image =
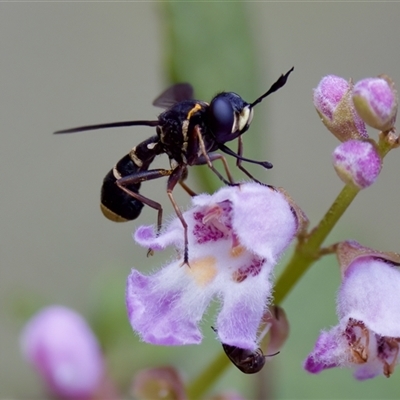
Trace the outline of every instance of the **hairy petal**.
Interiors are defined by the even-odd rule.
[[[254,350],[258,347],[255,340],[260,322],[266,307],[271,292],[272,286],[268,279],[270,268],[264,266],[259,275],[255,277],[249,277],[235,286],[232,290],[228,290],[223,293],[223,305],[217,320],[217,330],[219,338],[222,343],[238,347],[245,349]]]
[[[351,318],[361,321],[370,329],[381,336],[400,337],[400,273],[396,268],[384,261],[370,257],[357,258],[348,269],[338,295],[338,305],[337,309],[339,318]]]

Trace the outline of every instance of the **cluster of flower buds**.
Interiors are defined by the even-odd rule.
[[[397,93],[391,79],[385,75],[374,78],[363,79],[355,84],[338,76],[330,75],[322,79],[314,92],[314,104],[318,113],[326,127],[342,142],[334,151],[332,157],[334,167],[339,177],[347,184],[352,185],[359,189],[366,188],[375,182],[380,172],[382,165],[382,158],[376,142],[370,138],[367,132],[366,125],[380,131],[380,138],[384,139],[393,147],[398,146],[398,139],[395,133],[394,124],[396,120],[398,105]]]

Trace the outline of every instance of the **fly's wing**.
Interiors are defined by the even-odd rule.
[[[153,105],[159,107],[166,109],[170,108],[177,103],[185,100],[189,100],[193,99],[193,92],[194,94],[193,88],[190,84],[186,83],[178,83],[168,88],[153,101]]]

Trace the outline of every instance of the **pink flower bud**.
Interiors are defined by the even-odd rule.
[[[269,325],[269,338],[267,350],[266,354],[272,354],[278,352],[282,348],[288,337],[290,328],[288,319],[284,310],[279,306],[275,305],[265,314],[262,321]]]
[[[322,121],[329,130],[341,141],[345,141],[351,139],[368,138],[365,125],[361,118],[358,115],[351,99],[352,83],[347,81],[340,77],[332,75],[328,75],[322,79],[316,89],[314,89],[314,105]]]
[[[339,177],[347,184],[355,185],[358,188],[362,189],[367,187],[374,183],[380,172],[382,164],[381,158],[377,150],[375,145],[368,141],[354,140],[349,140],[339,145],[333,152],[332,157],[334,167]]]
[[[186,400],[187,398],[185,391],[183,382],[177,371],[171,367],[162,367],[158,368],[154,368],[143,370],[136,374],[132,384],[131,391],[135,398],[140,400],[149,399],[164,399]]]
[[[213,396],[208,399],[210,400],[244,400],[246,399],[239,394],[233,391],[226,391],[228,392],[223,392]]]
[[[23,354],[39,373],[42,377],[50,391],[55,395],[63,399],[89,399],[99,390],[104,374],[104,366],[103,359],[98,342],[84,319],[74,311],[62,306],[51,306],[42,310],[31,318],[26,325],[21,336],[21,345]]]
[[[395,123],[398,105],[397,93],[391,80],[391,79],[385,76],[363,79],[355,84],[353,90],[353,100],[355,108],[365,123],[374,128],[384,131],[391,129]]]

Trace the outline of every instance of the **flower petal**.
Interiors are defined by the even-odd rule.
[[[283,194],[269,187],[254,183],[247,183],[236,190],[233,200],[233,217],[232,222],[234,231],[237,233],[241,243],[251,251],[263,257],[266,257],[272,263],[276,263],[278,258],[294,237],[297,229],[297,222],[288,203]]]
[[[361,365],[356,368],[353,375],[358,380],[365,380],[370,379],[382,374],[382,363],[376,359],[372,362],[370,362]]]
[[[381,336],[396,337],[400,337],[400,272],[390,264],[384,261],[370,257],[363,257],[355,260],[347,270],[341,287],[338,296],[338,314],[340,319],[345,319],[346,321],[350,318],[361,321],[371,330]]]
[[[309,354],[304,363],[304,369],[311,373],[317,374],[318,373],[325,369],[335,367],[340,365],[340,361],[343,361],[341,357],[343,340],[342,341],[340,328],[337,326],[332,329],[328,332],[324,331],[321,332],[318,338],[313,351]]]
[[[245,280],[238,283],[233,283],[222,293],[223,301],[223,305],[217,320],[217,331],[219,338],[222,343],[241,348],[251,350],[258,348],[257,339],[257,331],[268,301],[272,286],[268,279],[270,268],[263,266],[259,275],[254,277],[248,276]]]
[[[143,340],[152,344],[165,345],[173,345],[196,344],[201,343],[202,335],[197,326],[210,299],[198,290],[189,277],[184,272],[186,267],[181,268],[179,263],[174,263],[164,268],[152,276],[145,276],[133,269],[127,281],[126,302],[129,319],[133,329],[138,332]],[[193,296],[194,301],[190,301],[189,296]]]

